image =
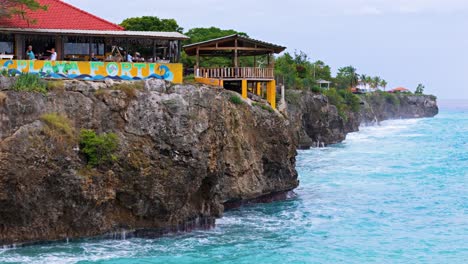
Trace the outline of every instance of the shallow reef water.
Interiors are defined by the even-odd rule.
[[[444,109],[436,118],[386,121],[379,126],[362,127],[360,132],[350,134],[345,142],[331,147],[300,151],[297,164],[301,182],[294,198],[281,202],[246,206],[227,212],[214,229],[182,234],[176,234],[157,239],[95,240],[32,246],[21,248],[0,250],[0,263],[173,263],[420,263],[468,263],[468,109],[459,108],[455,110]]]

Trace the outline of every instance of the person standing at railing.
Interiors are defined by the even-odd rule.
[[[47,50],[47,52],[49,52],[51,54],[49,58],[50,61],[56,61],[57,59],[57,54],[55,50],[55,48],[50,49],[52,50]]]
[[[31,45],[29,45],[26,52],[27,58],[30,60],[34,60],[36,59],[35,57],[35,53],[34,55],[33,49]]]

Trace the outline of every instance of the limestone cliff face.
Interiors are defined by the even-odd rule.
[[[365,125],[374,124],[384,120],[397,119],[422,118],[435,117],[439,112],[436,96],[428,95],[397,94],[387,96],[377,95],[361,96],[362,103],[361,110],[359,114],[359,122]]]
[[[291,121],[291,128],[296,139],[299,149],[306,149],[312,147],[323,147],[332,144],[340,143],[346,138],[346,134],[350,132],[358,131],[360,121],[358,114],[352,113],[346,113],[346,121],[338,112],[337,107],[329,103],[328,98],[323,95],[310,92],[300,91],[287,91],[288,111]]]
[[[155,81],[147,81],[144,90],[135,94],[106,89],[106,85],[81,82],[66,82],[66,89],[46,94],[3,91],[0,98],[0,244],[6,244],[96,236],[120,230],[174,230],[212,224],[214,218],[222,215],[224,203],[253,199],[272,194],[289,191],[299,186],[295,168],[296,146],[290,131],[290,121],[277,112],[270,112],[246,102],[240,105],[230,102],[232,93],[225,90],[187,85],[171,85]],[[59,137],[51,137],[40,116],[47,113],[63,113],[73,122],[76,133],[81,129],[92,129],[98,132],[114,132],[119,138],[118,160],[113,165],[99,169],[87,169],[76,142],[65,142]]]
[[[306,149],[312,147],[320,147],[341,142],[345,139],[348,133],[358,131],[360,125],[370,125],[377,124],[381,121],[394,119],[433,117],[438,114],[438,108],[436,99],[434,96],[403,94],[390,95],[382,93],[378,93],[367,95],[360,95],[361,104],[360,111],[356,113],[352,112],[347,112],[340,115],[335,105],[330,104],[327,97],[323,95],[304,91],[287,91],[287,96],[288,106],[287,110],[291,120],[291,128],[295,137],[298,147],[302,149]]]

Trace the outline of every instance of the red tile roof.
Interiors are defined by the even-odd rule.
[[[391,90],[392,91],[409,91],[409,89],[402,87],[398,87]]]
[[[37,1],[43,5],[48,5],[48,11],[39,10],[37,11],[28,11],[27,15],[29,19],[35,20],[37,23],[29,23],[18,16],[14,16],[10,18],[0,18],[0,27],[9,28],[22,28],[45,29],[63,29],[86,30],[104,30],[102,31],[110,30],[117,31],[124,30],[124,28],[98,17],[80,9],[62,1],[58,0],[39,0]]]

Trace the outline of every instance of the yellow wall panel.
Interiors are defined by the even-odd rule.
[[[45,78],[69,79],[102,80],[108,78],[116,80],[143,80],[151,78],[162,79],[176,83],[183,83],[183,68],[182,64],[136,63],[114,62],[98,62],[66,61],[18,60],[0,60],[0,70],[7,70],[10,74],[31,73],[39,74]]]

